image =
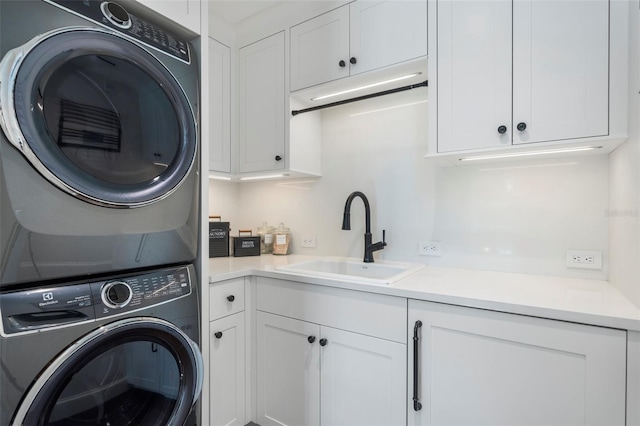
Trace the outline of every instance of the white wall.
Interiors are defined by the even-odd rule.
[[[640,306],[640,168],[640,10],[638,4],[633,4],[629,12],[630,26],[629,107],[629,140],[610,155],[609,207],[610,211],[609,226],[611,259],[609,281],[638,306]]]
[[[210,205],[217,214],[227,204],[237,203],[237,210],[232,220],[232,228],[256,227],[264,221],[277,225],[280,221],[291,227],[294,237],[293,251],[297,253],[361,257],[363,250],[364,210],[360,201],[355,199],[352,209],[352,231],[340,230],[345,199],[352,191],[359,190],[367,195],[372,207],[372,230],[375,242],[381,238],[382,229],[387,229],[388,248],[376,254],[376,258],[423,262],[428,264],[563,276],[575,276],[606,279],[608,271],[608,193],[609,165],[607,156],[572,157],[560,159],[509,162],[442,169],[423,157],[426,151],[427,117],[426,89],[417,89],[410,92],[325,110],[323,114],[323,175],[321,179],[233,184],[211,183]],[[566,249],[602,250],[606,266],[601,272],[565,268]],[[420,240],[439,240],[444,253],[441,257],[424,257],[416,255]],[[317,249],[301,248],[301,238],[306,235],[317,236]]]

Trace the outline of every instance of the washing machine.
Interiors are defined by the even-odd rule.
[[[87,425],[127,425],[146,426],[196,424],[196,402],[200,394],[203,376],[202,357],[197,345],[199,333],[198,295],[194,269],[192,264],[149,271],[142,274],[116,275],[93,280],[66,283],[0,294],[0,425],[55,425],[64,426]]]
[[[14,289],[121,271],[133,271],[192,262],[197,256],[199,195],[198,172],[198,65],[193,49],[189,42],[158,23],[153,14],[132,13],[133,4],[127,1],[1,0],[0,5],[0,179],[0,289]]]

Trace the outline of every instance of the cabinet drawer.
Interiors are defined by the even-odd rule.
[[[244,310],[244,278],[239,278],[212,285],[210,289],[209,314],[209,320],[212,321]]]
[[[363,292],[275,279],[259,277],[257,287],[257,309],[262,311],[323,325],[399,342],[406,343],[406,326],[407,302],[405,298]]]

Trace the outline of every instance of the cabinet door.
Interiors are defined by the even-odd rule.
[[[326,339],[326,344],[321,349],[321,419],[323,425],[380,426],[406,425],[406,345],[333,328],[321,327],[322,339]]]
[[[438,152],[446,152],[505,146],[511,145],[511,82],[512,70],[511,57],[512,47],[511,20],[512,6],[510,1],[454,1],[444,0],[437,3],[437,52],[431,52],[437,56],[437,116]],[[498,131],[504,125],[504,134]]]
[[[210,386],[210,425],[215,426],[245,426],[245,336],[244,313],[241,312],[215,321],[210,323]]]
[[[312,86],[345,77],[349,75],[349,6],[344,6],[297,25],[291,28],[291,72],[290,83],[292,91]],[[340,61],[344,61],[342,67]]]
[[[230,152],[231,148],[230,129],[230,112],[231,108],[230,101],[230,48],[209,37],[209,97],[210,113],[209,117],[210,129],[209,154],[209,170],[228,173],[231,171],[231,166]]]
[[[262,312],[257,312],[257,423],[263,426],[278,425],[301,426],[319,426],[320,415],[319,408],[320,401],[319,344],[319,326],[314,324]]]
[[[198,34],[200,33],[200,0],[136,0],[139,2],[159,13],[171,20]]]
[[[447,305],[409,300],[409,335],[412,340],[415,321],[422,321],[422,327],[418,329],[419,345],[418,392],[423,407],[417,412],[413,405],[413,377],[409,380],[409,425],[491,425],[495,426],[534,425],[625,425],[625,392],[626,332],[618,330]],[[410,359],[410,375],[413,376],[413,349],[409,347]]]
[[[353,75],[427,55],[427,1],[386,0],[382,1],[359,0],[350,4],[350,57],[355,58],[356,64],[350,64],[350,74]]]
[[[239,49],[239,172],[251,172],[283,169],[285,152],[285,56],[284,31]]]
[[[513,55],[514,95],[513,126],[523,123],[527,126],[524,131],[513,130],[513,144],[608,135],[609,81],[609,2],[605,0],[585,0],[531,1],[514,1],[513,18],[513,32],[514,42]]]

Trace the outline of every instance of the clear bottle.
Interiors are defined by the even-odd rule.
[[[273,255],[286,255],[290,254],[291,250],[291,234],[289,228],[285,227],[283,223],[279,223],[281,224],[274,230],[273,251]]]
[[[267,222],[263,222],[261,226],[257,228],[257,235],[260,236],[261,254],[271,254],[273,251],[274,227],[268,226]]]

